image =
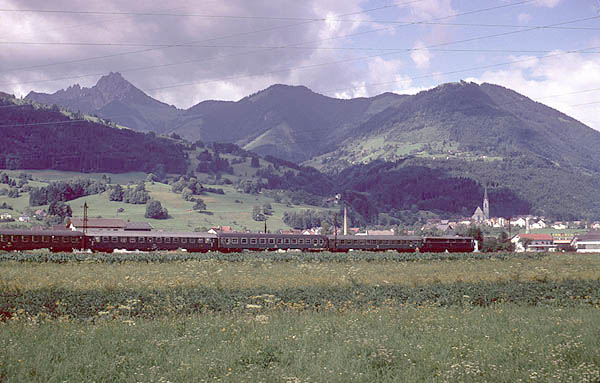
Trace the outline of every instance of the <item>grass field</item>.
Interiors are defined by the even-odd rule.
[[[170,253],[114,255],[92,254],[64,255],[35,252],[0,255],[0,382],[109,381],[159,381],[382,382],[599,382],[600,366],[600,254],[501,254],[497,255],[467,254],[404,255],[362,253],[350,254],[211,254],[197,255]]]
[[[209,228],[215,226],[230,226],[239,230],[264,231],[264,223],[252,220],[252,206],[270,203],[273,208],[273,215],[268,217],[268,229],[273,231],[290,228],[282,220],[284,212],[303,209],[326,210],[319,207],[304,205],[289,205],[277,203],[272,199],[261,194],[257,195],[246,194],[238,191],[232,185],[204,185],[208,187],[220,188],[226,191],[224,195],[210,193],[200,196],[206,203],[209,214],[199,213],[192,209],[194,203],[183,200],[182,195],[173,193],[169,185],[158,183],[145,183],[151,197],[160,201],[168,209],[170,218],[166,220],[147,219],[144,217],[146,206],[123,203],[109,200],[107,192],[97,195],[83,197],[68,202],[73,211],[73,216],[83,216],[83,203],[89,204],[88,217],[121,218],[136,221],[149,221],[156,229],[190,231],[199,228]],[[20,171],[6,171],[12,177],[16,177],[23,172],[33,175],[34,180],[28,183],[33,187],[44,186],[53,181],[74,179],[78,177],[101,179],[104,173],[87,174],[49,170],[36,171],[32,170]],[[0,213],[8,213],[17,219],[29,206],[29,193],[22,193],[18,199],[0,195],[0,203],[5,202],[15,210],[0,210]],[[112,182],[126,185],[130,182],[136,183],[146,178],[146,173],[109,174]],[[31,225],[40,224],[33,221]],[[234,166],[245,166],[243,163]],[[119,209],[125,210],[119,213]]]

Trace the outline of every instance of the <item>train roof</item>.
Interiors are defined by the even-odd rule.
[[[218,238],[215,234],[200,232],[185,232],[153,231],[130,231],[132,230],[125,231],[97,230],[93,230],[88,233],[89,236],[99,236],[128,237],[169,237],[192,238]]]
[[[350,239],[355,240],[353,239],[359,240],[363,239],[364,240],[368,239],[369,240],[421,240],[422,238],[418,236],[408,236],[386,235],[336,235],[338,236],[332,235],[328,235],[328,238],[331,239],[343,240]]]
[[[471,237],[455,236],[425,236],[424,239],[459,239],[468,240],[472,240],[475,238]]]
[[[81,236],[84,234],[80,231],[64,230],[42,230],[20,229],[0,229],[0,235],[25,235],[48,236]]]
[[[254,233],[232,232],[222,232],[217,234],[220,237],[231,237],[246,236],[251,237],[249,236],[258,237],[296,237],[300,238],[307,237],[326,237],[325,235],[315,234],[291,234],[269,233]]]

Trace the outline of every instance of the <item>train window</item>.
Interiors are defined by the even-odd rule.
[[[22,236],[22,242],[29,242],[29,240],[28,236]]]
[[[147,240],[148,243],[152,243],[153,242],[153,238],[152,237],[148,237]]]
[[[11,235],[11,242],[18,242],[18,236]]]
[[[175,237],[172,242],[175,243],[179,243],[179,238]]]
[[[162,237],[156,237],[156,243],[162,243]]]
[[[194,238],[189,238],[189,243],[196,243],[196,239]],[[200,239],[198,241],[200,244]]]
[[[52,238],[52,242],[56,242],[55,243],[60,241],[60,238],[56,236],[53,236]]]
[[[171,238],[169,237],[164,237],[164,243],[169,243],[171,242]]]
[[[230,243],[230,239],[229,238],[225,238],[224,241],[225,244],[229,244]]]
[[[109,237],[105,236],[103,236],[101,237],[102,241],[103,242],[109,242]]]
[[[69,238],[65,236],[63,237],[62,238],[62,242],[69,242]]]
[[[248,238],[241,238],[241,244],[247,244],[248,242]]]
[[[250,243],[255,245],[256,243],[257,245],[257,239],[255,238],[251,238],[250,241]]]
[[[238,244],[238,238],[232,238],[231,241],[232,244]]]
[[[118,242],[118,238],[113,236],[112,238],[111,236],[111,242]]]
[[[318,240],[316,239],[314,239],[313,242],[313,244],[316,244],[314,245],[318,244]]]
[[[138,242],[141,243],[145,243],[145,237],[138,237]]]
[[[32,236],[32,242],[38,242],[40,241],[40,237],[38,236]]]
[[[187,238],[181,238],[181,243],[187,243],[188,242]]]
[[[292,238],[291,241],[292,244],[297,244],[297,239],[296,238]]]
[[[284,241],[285,244],[290,244],[290,239],[289,238],[285,238]]]
[[[269,238],[269,240],[268,240],[270,244],[274,244],[275,243],[275,239],[273,238]]]
[[[136,242],[136,238],[134,237],[130,237],[129,240],[130,243],[134,243]]]
[[[304,244],[304,239],[298,239],[298,244]]]
[[[72,237],[71,240],[72,243],[77,243],[81,241],[81,238],[79,237]]]
[[[387,245],[388,243],[389,245],[389,241],[387,240],[383,240],[383,244]]]
[[[5,238],[4,235],[0,235],[0,242],[5,242]]]
[[[127,241],[127,237],[121,237],[120,240],[121,243],[126,243]]]
[[[278,238],[277,241],[278,244],[282,244],[283,243],[283,239],[282,238]]]
[[[322,239],[320,239],[319,242],[320,245],[323,245],[324,244],[324,240]]]
[[[202,238],[200,238],[196,241],[199,243],[203,243],[206,241]],[[206,243],[208,243],[211,241],[208,239],[207,238]]]
[[[365,245],[365,240],[360,240],[359,243],[361,245]]]
[[[266,244],[266,238],[260,238],[260,244]]]

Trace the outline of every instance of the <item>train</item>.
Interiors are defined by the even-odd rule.
[[[473,237],[449,236],[434,237],[383,235],[314,235],[226,232],[220,232],[216,234],[192,232],[138,231],[96,231],[85,234],[81,231],[57,230],[0,229],[0,251],[15,251],[45,249],[55,252],[89,251],[111,253],[115,251],[171,251],[178,250],[190,252],[201,252],[218,251],[227,253],[249,251],[298,251],[317,252],[321,251],[346,252],[358,250],[369,251],[422,252],[473,252],[478,247]]]

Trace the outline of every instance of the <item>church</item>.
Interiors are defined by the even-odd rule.
[[[478,206],[475,211],[471,219],[474,222],[481,223],[489,219],[490,218],[489,211],[489,203],[487,191],[487,188],[485,188],[484,195],[483,206],[483,210],[482,208]]]

